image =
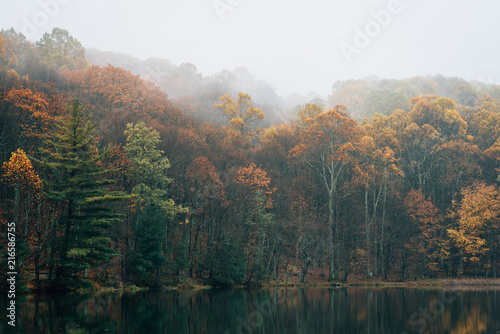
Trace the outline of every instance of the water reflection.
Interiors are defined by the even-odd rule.
[[[370,333],[457,333],[500,333],[500,291],[494,290],[462,291],[447,291],[408,289],[368,289],[364,288],[332,289],[309,289],[213,290],[157,293],[151,292],[133,293],[73,294],[56,296],[34,295],[17,298],[17,333],[228,333]],[[5,320],[0,327],[0,333],[8,332],[10,328]],[[3,300],[1,306],[5,310],[6,304]]]

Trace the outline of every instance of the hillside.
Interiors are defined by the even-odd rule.
[[[24,287],[58,289],[94,285],[118,286],[127,283],[159,287],[193,280],[218,286],[293,281],[347,281],[350,276],[402,280],[414,277],[498,276],[500,245],[500,196],[497,185],[500,162],[500,86],[438,76],[393,80],[372,78],[334,83],[332,95],[323,100],[316,95],[279,97],[273,87],[241,68],[205,77],[191,64],[172,65],[168,60],[138,58],[93,50],[89,52],[69,32],[57,28],[34,44],[12,30],[0,32],[0,219],[3,234],[12,221],[16,227],[19,273]],[[7,249],[7,240],[2,238],[1,247]]]

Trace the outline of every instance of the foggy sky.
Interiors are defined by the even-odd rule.
[[[329,94],[335,81],[374,75],[383,78],[404,78],[419,75],[442,75],[500,83],[500,2],[496,0],[437,0],[351,0],[308,1],[280,0],[103,0],[0,0],[0,29],[14,28],[34,41],[55,27],[65,28],[87,48],[126,53],[144,59],[150,57],[166,58],[178,65],[184,62],[194,63],[200,72],[206,75],[241,66],[275,86],[280,94],[317,92],[324,95]]]

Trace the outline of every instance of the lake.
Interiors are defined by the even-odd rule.
[[[500,290],[433,290],[402,288],[353,288],[261,289],[201,290],[129,293],[125,292],[115,292],[96,294],[69,294],[56,296],[32,295],[17,297],[17,333],[187,333],[305,333],[399,333],[468,333],[500,333]],[[10,332],[5,319],[0,328],[1,333]],[[6,304],[5,299],[0,306],[5,310]]]

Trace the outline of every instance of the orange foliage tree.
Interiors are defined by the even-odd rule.
[[[485,265],[488,276],[489,269],[493,267],[493,275],[497,277],[496,267],[498,252],[500,245],[500,197],[497,187],[483,182],[479,182],[470,187],[464,188],[461,192],[462,198],[452,215],[457,221],[456,227],[448,230],[448,234],[452,240],[460,250],[462,259],[474,265],[477,274],[481,267],[481,259],[485,254],[487,260]],[[461,263],[459,271],[463,272],[463,268]]]
[[[334,109],[319,113],[314,118],[308,118],[303,121],[305,125],[300,132],[300,142],[290,152],[290,157],[301,162],[310,168],[320,179],[326,191],[328,197],[329,235],[328,247],[330,258],[330,266],[329,279],[333,280],[338,275],[338,271],[340,231],[338,217],[336,217],[337,205],[341,192],[343,176],[347,169],[352,168],[356,163],[356,147],[364,133],[363,129],[358,126],[357,122],[347,115],[345,107],[338,105]]]
[[[444,230],[441,225],[441,219],[439,215],[439,211],[430,200],[425,198],[421,192],[413,190],[407,194],[404,204],[409,218],[407,226],[403,227],[403,231],[402,236],[405,243],[401,253],[401,276],[404,280],[406,276],[406,267],[410,258],[420,264],[421,270],[426,276],[435,276],[439,270],[440,263],[443,263],[443,252],[444,246],[442,242],[443,240]]]
[[[41,240],[42,229],[40,213],[42,181],[22,149],[18,149],[17,151],[12,153],[11,158],[2,165],[2,183],[13,190],[12,196],[9,200],[12,206],[5,207],[2,211],[6,212],[8,216],[4,217],[15,223],[17,230],[17,260],[22,276],[28,269],[30,263],[23,263],[28,258],[34,258],[35,264],[36,276],[38,280],[40,252],[41,252],[43,240]]]

